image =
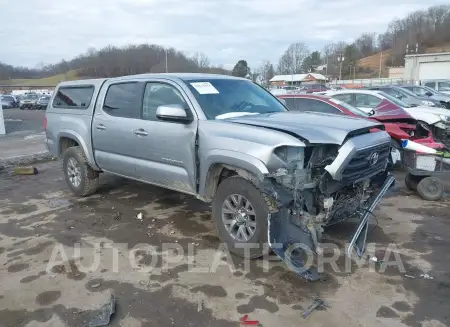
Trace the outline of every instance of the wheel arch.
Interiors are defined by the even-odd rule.
[[[88,163],[92,168],[96,170],[100,170],[96,164],[92,152],[89,148],[85,141],[81,136],[81,135],[74,131],[68,130],[62,130],[58,135],[58,156],[62,156],[65,150],[73,146],[80,146],[84,153],[86,157]]]
[[[199,184],[199,198],[209,203],[213,198],[219,184],[225,179],[231,176],[238,175],[250,181],[257,186],[269,172],[263,162],[256,158],[247,154],[225,150],[213,150],[203,164],[204,169],[200,169]]]

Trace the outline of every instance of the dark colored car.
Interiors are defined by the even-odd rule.
[[[277,97],[285,100],[287,108],[293,111],[309,111],[352,116],[380,122],[384,124],[386,132],[396,141],[395,147],[399,149],[401,140],[406,139],[435,148],[439,148],[443,145],[435,142],[431,132],[422,127],[418,122],[403,109],[391,104],[388,100],[383,100],[371,115],[364,112],[349,104],[343,99],[333,98],[321,95],[281,95]],[[343,96],[348,94],[341,94]]]
[[[433,89],[426,86],[416,85],[402,85],[401,87],[408,90],[408,91],[412,92],[418,96],[424,97],[428,97],[430,99],[435,100],[440,102],[442,107],[449,109],[450,109],[450,95],[448,94],[440,93]]]
[[[45,96],[41,96],[38,100],[35,107],[36,107],[37,110],[46,110],[47,107],[49,103],[51,97],[48,95],[43,95]]]
[[[323,92],[331,89],[326,86],[327,85],[319,84],[304,84],[306,85],[302,85],[302,91],[308,93]]]
[[[376,90],[381,91],[395,97],[412,106],[420,106],[441,107],[441,102],[436,100],[432,99],[427,96],[419,96],[415,94],[411,91],[406,89],[399,86],[391,85],[385,85],[381,86],[376,86],[366,88],[372,90]]]
[[[1,98],[1,102],[3,109],[15,108],[19,106],[15,97],[11,95],[2,95]]]

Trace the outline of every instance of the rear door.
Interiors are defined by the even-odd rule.
[[[341,111],[334,107],[320,100],[316,99],[300,98],[296,98],[298,111],[308,111],[325,113],[338,114],[343,114]]]
[[[135,145],[137,140],[134,131],[138,128],[140,120],[139,115],[142,102],[142,98],[144,83],[132,81],[119,83],[110,82],[104,86],[105,93],[101,95],[94,116],[92,128],[94,153],[96,161],[99,167],[104,170],[127,177],[136,178],[136,165],[135,161],[136,151]]]
[[[140,134],[135,136],[137,175],[139,179],[154,184],[190,194],[196,194],[196,152],[197,118],[185,92],[175,82],[164,80],[148,80],[145,86],[143,101],[139,124],[135,125]],[[189,123],[184,122],[164,121],[159,119],[156,115],[157,108],[162,105],[181,105],[186,111],[188,116],[194,119]]]
[[[354,94],[350,93],[343,93],[341,94],[337,94],[332,96],[332,97],[344,102],[355,107],[355,99]]]

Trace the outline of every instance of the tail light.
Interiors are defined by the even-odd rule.
[[[44,117],[43,126],[46,131],[47,125],[47,117]]]

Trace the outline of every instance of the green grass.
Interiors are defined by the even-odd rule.
[[[73,80],[78,79],[77,70],[70,70],[66,74],[62,74],[54,75],[49,77],[37,79],[16,79],[6,80],[0,81],[0,85],[9,85],[32,86],[56,86],[60,82],[66,80]]]

